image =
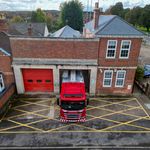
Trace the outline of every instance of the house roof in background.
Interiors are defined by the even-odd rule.
[[[0,48],[1,48],[9,53],[11,53],[11,49],[9,35],[8,34],[4,32],[0,32]]]
[[[45,32],[46,23],[12,23],[14,24],[10,24],[8,31],[9,34],[12,35],[28,35],[28,28],[31,24],[32,30],[32,36],[44,36]]]
[[[97,37],[104,36],[143,36],[144,34],[144,33],[138,30],[134,27],[128,23],[126,21],[115,15],[100,15],[99,18],[98,28],[95,31],[93,23],[95,21],[93,20],[85,24],[85,28],[89,29],[90,31],[91,32],[97,36]]]
[[[67,25],[65,26],[52,34],[51,36],[53,37],[66,38],[77,38],[81,37],[81,35],[79,31],[75,30],[69,26]]]

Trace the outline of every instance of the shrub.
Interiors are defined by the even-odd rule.
[[[135,79],[135,80],[139,81],[139,82],[143,80],[144,74],[144,68],[140,66],[138,66],[136,70]]]

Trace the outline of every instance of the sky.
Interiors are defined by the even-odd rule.
[[[37,10],[35,9],[40,8],[46,10],[59,10],[60,3],[64,2],[65,1],[70,1],[68,0],[0,0],[0,11],[7,10],[11,11],[24,10]],[[101,7],[105,10],[106,9],[111,5],[114,5],[116,2],[121,1],[123,4],[125,8],[131,8],[135,6],[140,6],[142,7],[147,4],[150,4],[150,1],[148,0],[115,0],[99,0],[100,6]],[[87,7],[88,1],[91,7],[91,1],[92,3],[92,7],[94,7],[95,2],[99,1],[97,0],[80,0],[83,4],[84,8],[84,10],[90,10],[90,7],[89,8]]]

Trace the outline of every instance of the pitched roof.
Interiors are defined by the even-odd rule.
[[[4,32],[0,32],[0,48],[2,48],[3,49],[9,53],[11,53],[10,39],[9,38],[8,34]]]
[[[52,34],[51,36],[53,37],[66,38],[76,38],[81,37],[81,35],[79,31],[75,30],[69,26],[67,25],[65,26]]]
[[[88,28],[90,31],[91,32],[97,36],[95,37],[106,36],[143,36],[144,34],[144,33],[138,30],[134,27],[128,23],[126,21],[115,15],[100,15],[99,17],[99,21],[98,28],[96,30],[94,29],[93,20],[89,22],[86,25],[85,23],[85,28]]]
[[[44,36],[46,23],[12,23],[14,24],[10,24],[8,31],[9,34],[14,35],[28,35],[28,28],[31,24],[32,28],[32,36]]]

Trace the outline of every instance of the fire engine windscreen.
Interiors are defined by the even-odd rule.
[[[85,101],[72,102],[66,101],[62,101],[62,104],[61,102],[62,109],[69,110],[80,110],[85,108]]]

